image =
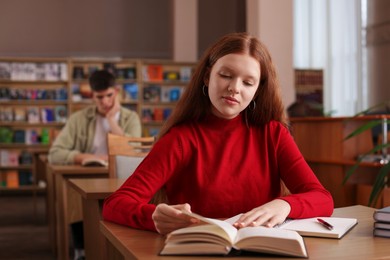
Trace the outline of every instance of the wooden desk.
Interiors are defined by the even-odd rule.
[[[373,237],[373,208],[358,205],[335,209],[333,216],[344,217],[353,217],[357,218],[359,223],[348,233],[341,239],[316,238],[304,237],[310,260],[311,259],[389,259],[390,255],[390,239]],[[164,237],[156,233],[147,231],[137,230],[105,221],[100,221],[100,228],[107,240],[109,245],[109,259],[147,259],[151,260],[156,259],[167,259],[177,260],[178,257],[158,256],[164,242]],[[221,259],[221,257],[212,257],[204,256],[200,257],[192,256],[186,257],[181,255],[179,259],[200,259],[204,260],[211,259]],[[268,257],[264,256],[260,259],[270,259],[274,260],[281,259],[288,259],[285,257]],[[251,257],[232,257],[232,259],[247,259]]]
[[[101,215],[101,208],[103,200],[121,186],[125,180],[121,179],[111,178],[107,179],[103,178],[97,179],[69,179],[68,182],[69,186],[75,189],[82,197],[82,202],[84,229],[84,243],[86,259],[106,259],[107,253],[105,239],[99,229],[99,223],[102,218]]]
[[[72,214],[78,211],[81,212],[81,198],[73,189],[68,193],[67,179],[72,178],[108,178],[108,167],[85,167],[78,165],[55,165],[47,164],[46,176],[47,180],[47,203],[49,232],[49,236],[53,251],[56,253],[58,259],[69,259],[69,225]],[[72,207],[77,209],[75,211],[71,211]]]

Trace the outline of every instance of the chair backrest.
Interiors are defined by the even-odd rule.
[[[153,144],[155,140],[154,137],[130,137],[114,135],[109,133],[107,137],[108,150],[109,162],[109,178],[126,178],[130,176],[138,166],[151,149]],[[168,202],[165,191],[163,188],[156,193],[150,202],[152,204],[166,203]]]
[[[128,178],[131,174],[138,166],[150,150],[152,146],[154,141],[154,137],[131,137],[115,135],[109,133],[107,137],[108,150],[109,170],[109,178]]]

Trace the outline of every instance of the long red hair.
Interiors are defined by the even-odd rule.
[[[228,54],[237,53],[242,53],[247,54],[259,61],[261,75],[258,89],[255,94],[253,100],[256,104],[255,109],[250,105],[242,111],[243,117],[248,126],[258,126],[266,124],[272,120],[276,120],[287,126],[287,119],[281,97],[279,85],[274,65],[268,50],[265,45],[256,38],[246,33],[232,33],[224,36],[215,43],[205,52],[197,65],[190,81],[174,110],[160,131],[159,137],[163,136],[174,126],[187,121],[198,121],[203,119],[211,110],[211,102],[208,96],[203,93],[204,80],[208,77],[212,67],[218,59]]]

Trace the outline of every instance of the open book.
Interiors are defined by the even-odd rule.
[[[193,213],[185,212],[186,214],[199,219],[205,223],[198,225],[192,226],[176,230],[167,235],[164,247],[160,253],[162,255],[227,255],[231,252],[236,250],[270,254],[291,256],[300,257],[307,257],[307,251],[302,237],[296,231],[273,228],[259,227],[251,227],[243,228],[238,230],[228,222],[220,220],[203,217]]]
[[[108,162],[102,159],[94,158],[88,158],[84,160],[83,160],[81,165],[84,166],[102,166],[106,167],[108,166]]]

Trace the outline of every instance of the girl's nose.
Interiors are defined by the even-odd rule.
[[[229,85],[228,90],[230,93],[235,94],[239,93],[240,83],[238,80],[232,80]]]

